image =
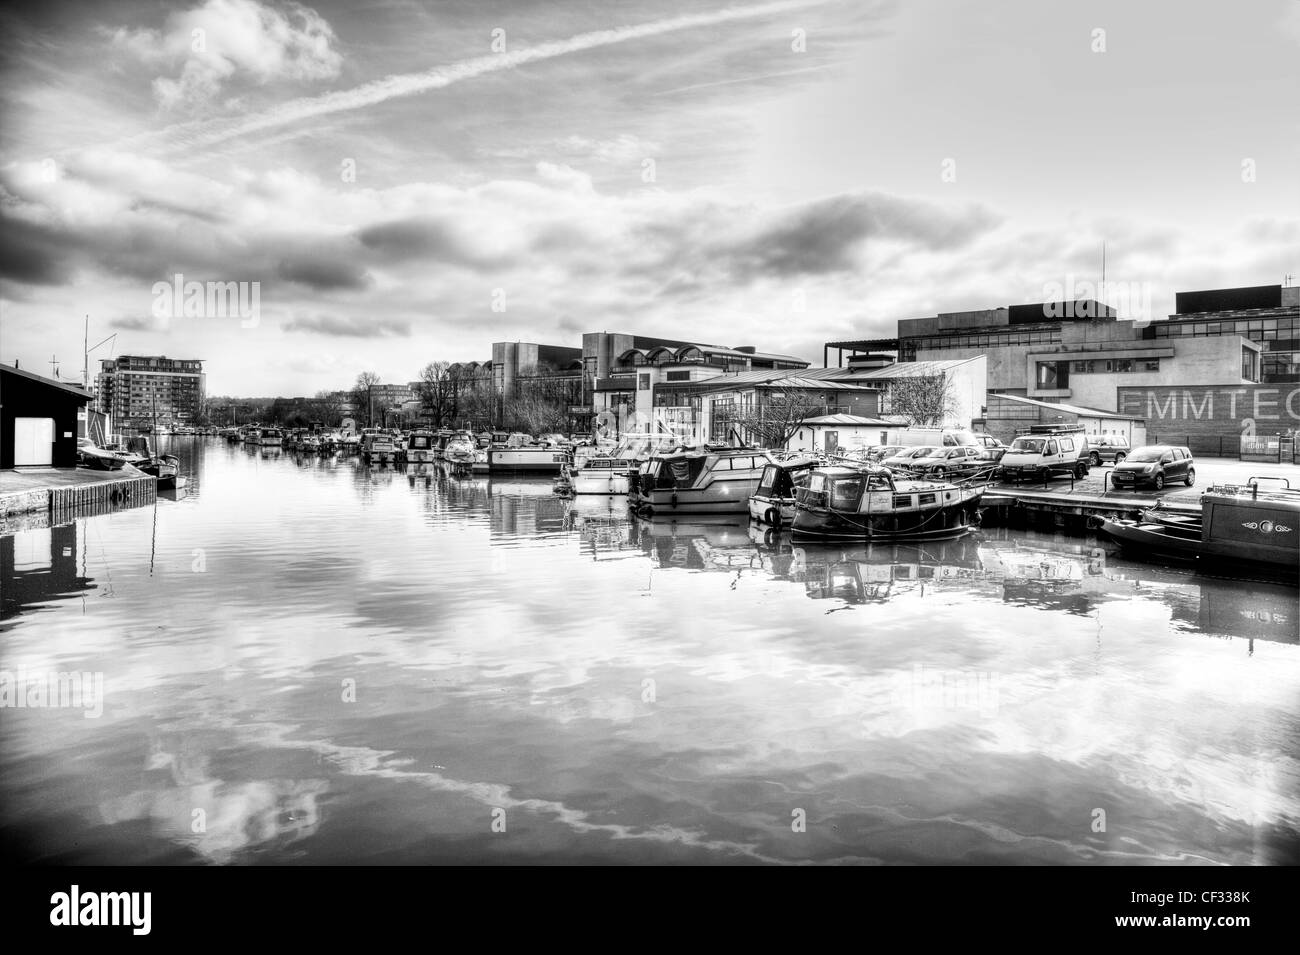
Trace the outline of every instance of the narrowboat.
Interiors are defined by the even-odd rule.
[[[813,469],[805,483],[796,487],[796,509],[792,526],[795,537],[835,540],[929,540],[961,537],[978,524],[980,501],[986,485],[966,482],[957,484],[934,480],[897,479],[887,468],[868,465],[833,465]]]
[[[652,455],[638,473],[638,508],[645,516],[666,516],[704,514],[747,514],[749,499],[757,489],[765,467],[773,460],[769,452],[762,449],[704,445]]]
[[[796,501],[795,496],[796,486],[806,482],[813,469],[825,464],[820,457],[802,455],[770,463],[765,467],[757,489],[749,500],[748,510],[751,518],[776,528],[794,520]]]
[[[1157,505],[1144,511],[1138,519],[1101,520],[1100,528],[1125,551],[1142,556],[1178,560],[1225,568],[1238,564],[1270,567],[1295,573],[1300,567],[1300,489],[1292,489],[1286,479],[1251,478],[1245,486],[1225,485],[1210,487],[1202,494],[1200,513]],[[1261,488],[1260,480],[1278,480],[1282,488]]]

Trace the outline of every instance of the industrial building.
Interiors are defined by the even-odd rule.
[[[1211,450],[1237,435],[1283,434],[1300,426],[1300,288],[1277,285],[1177,293],[1175,315],[1149,323],[1118,319],[1113,308],[1091,301],[1019,305],[898,321],[897,337],[827,342],[824,355],[836,350],[839,365],[852,368],[869,359],[872,352],[894,352],[901,362],[987,356],[989,396],[1008,395],[1143,420],[1150,435]],[[984,424],[992,431],[1006,430],[1000,414],[1011,407],[1005,403],[988,403]]]

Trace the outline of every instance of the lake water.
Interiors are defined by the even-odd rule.
[[[623,863],[1300,863],[1300,662],[1296,588],[1207,578],[1119,559],[1096,541],[990,528],[958,542],[922,547],[803,546],[739,523],[666,524],[629,521],[621,499],[559,500],[547,481],[453,479],[436,467],[419,474],[173,437],[193,486],[178,499],[0,537],[0,666],[13,681],[73,670],[102,678],[101,715],[81,704],[0,708],[0,840],[16,859],[82,863],[610,862]]]

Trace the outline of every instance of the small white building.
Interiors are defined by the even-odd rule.
[[[791,451],[806,451],[830,453],[857,448],[875,446],[887,443],[886,437],[891,429],[896,429],[898,424],[880,419],[845,413],[838,413],[805,419],[787,443],[787,449]]]

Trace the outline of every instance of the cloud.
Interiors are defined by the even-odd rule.
[[[288,101],[263,112],[239,117],[179,124],[118,146],[156,145],[178,151],[217,145],[230,139],[336,113],[372,107],[386,101],[441,89],[466,80],[532,63],[616,44],[688,30],[697,30],[743,20],[822,5],[830,0],[780,0],[746,7],[729,7],[708,13],[687,15],[631,26],[582,33],[566,39],[473,58],[421,72],[393,75],[349,89]],[[121,42],[134,48],[139,45],[129,36]]]
[[[394,318],[327,315],[309,315],[290,319],[280,325],[286,332],[304,332],[336,337],[373,338],[404,337],[410,334],[411,325],[409,321]]]
[[[152,82],[156,100],[165,109],[201,106],[214,98],[228,81],[239,75],[260,84],[281,79],[304,81],[337,77],[343,59],[333,47],[335,36],[329,24],[313,10],[293,2],[276,9],[252,0],[208,0],[199,7],[169,15],[165,30],[117,30],[112,36],[112,44],[150,66],[179,66],[178,76],[159,76]]]

